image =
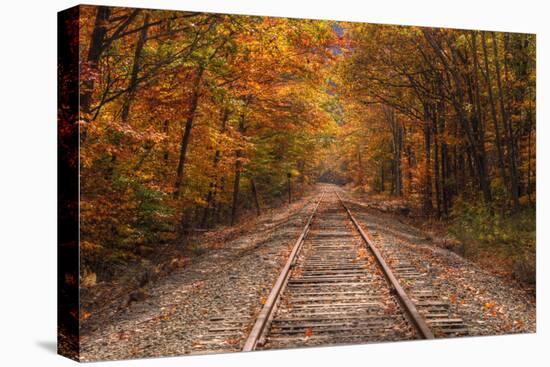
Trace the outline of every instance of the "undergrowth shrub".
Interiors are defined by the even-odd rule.
[[[450,233],[464,245],[465,257],[476,258],[488,253],[511,264],[514,277],[525,282],[535,283],[535,250],[536,222],[535,209],[531,207],[524,207],[514,213],[492,210],[484,206],[482,202],[475,204],[457,199],[453,206],[451,213],[451,220]]]
[[[174,209],[168,194],[122,175],[115,173],[112,177],[112,183],[107,191],[95,191],[93,196],[81,198],[81,225],[83,246],[81,246],[82,256],[82,267],[91,272],[96,273],[100,279],[108,279],[116,275],[117,271],[124,268],[129,264],[139,263],[143,256],[152,252],[157,244],[171,237],[166,235],[174,233],[175,221]]]

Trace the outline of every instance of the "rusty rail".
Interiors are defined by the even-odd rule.
[[[404,310],[421,337],[423,339],[434,339],[434,335],[425,320],[419,313],[415,306],[395,276],[390,268],[386,263],[381,254],[374,244],[372,238],[365,232],[351,213],[339,194],[335,191],[334,191],[355,227],[368,247],[374,255],[386,278],[395,291],[398,298]]]
[[[243,351],[251,351],[255,349],[264,334],[276,308],[276,305],[280,295],[286,284],[290,275],[292,267],[307,235],[313,219],[316,213],[317,209],[325,194],[325,192],[323,191],[312,212],[303,230],[295,243],[287,261],[275,283],[270,293],[251,330],[242,350]]]

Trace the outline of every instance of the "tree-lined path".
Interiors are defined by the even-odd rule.
[[[80,213],[81,247],[82,347],[87,360],[239,349],[287,256],[289,244],[297,239],[317,194],[328,187],[342,193],[388,258],[409,258],[409,266],[429,278],[432,294],[449,310],[449,320],[461,319],[471,335],[534,330],[536,155],[535,36],[526,34],[415,27],[94,6],[81,6],[80,11]],[[238,315],[237,325],[219,329],[220,341],[208,333],[207,319],[225,311]]]

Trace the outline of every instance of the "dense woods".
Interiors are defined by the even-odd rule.
[[[372,25],[358,25],[349,28],[349,54],[338,67],[341,102],[346,118],[339,135],[338,156],[354,185],[399,197],[419,209],[424,217],[442,219],[451,224],[450,231],[476,256],[481,251],[502,253],[507,260],[513,262],[520,277],[534,278],[535,213],[534,204],[536,196],[535,121],[535,39],[534,35],[489,32]]]
[[[363,184],[365,172],[369,172],[372,187],[384,192],[387,183],[393,196],[412,195],[422,201],[425,215],[448,217],[454,200],[458,196],[468,199],[482,199],[487,207],[515,212],[519,210],[521,197],[527,203],[533,203],[535,190],[535,134],[534,90],[535,86],[534,37],[522,34],[506,34],[491,32],[444,30],[367,25],[353,28],[350,35],[350,57],[343,61],[341,86],[346,97],[343,103],[350,111],[345,137],[354,136],[354,150],[345,160],[356,173],[353,179],[358,184]],[[366,171],[362,165],[365,160],[374,165]],[[340,147],[350,148],[349,143]]]
[[[81,59],[86,61],[81,66],[81,203],[83,251],[90,251],[83,261],[96,268],[100,258],[104,272],[115,262],[134,257],[136,253],[152,250],[159,241],[184,240],[189,231],[210,228],[217,224],[234,224],[249,211],[259,215],[263,208],[290,200],[288,188],[298,193],[302,186],[313,181],[316,166],[322,155],[323,137],[333,122],[326,108],[334,98],[326,93],[325,81],[332,56],[330,48],[337,40],[330,24],[325,22],[99,7],[84,7],[82,16]]]
[[[158,243],[184,243],[189,234],[222,225],[234,225],[273,206],[285,204],[320,179],[349,184],[358,191],[398,197],[424,219],[445,221],[464,240],[492,245],[527,246],[517,251],[523,257],[534,248],[534,206],[536,195],[535,39],[533,35],[409,27],[137,9],[82,6],[80,18],[80,106],[81,228],[83,273],[110,277],[114,266],[154,252]]]

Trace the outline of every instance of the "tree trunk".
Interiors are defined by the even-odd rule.
[[[257,191],[255,183],[255,182],[251,177],[250,181],[251,187],[251,191],[254,201],[257,216],[260,216],[261,214],[260,208]]]
[[[215,194],[213,199],[214,215],[214,219],[216,223],[220,223],[221,204],[223,204],[217,199],[217,195],[222,195],[225,189],[225,177],[222,176],[220,180],[219,190],[216,190],[216,196]]]
[[[143,48],[146,42],[147,38],[149,19],[149,14],[145,14],[143,23],[143,27],[139,35],[134,54],[134,59],[127,94],[122,107],[121,118],[124,123],[128,121],[131,103],[133,101],[138,84],[138,75],[140,70],[141,64],[141,60]]]
[[[242,159],[242,151],[240,148],[236,150],[235,173],[234,177],[233,194],[232,206],[231,217],[231,226],[233,226],[237,219],[238,211],[238,202],[240,186],[240,178],[242,166],[241,157]],[[244,111],[241,115],[239,122],[239,132],[244,135],[245,127],[245,122]]]
[[[452,146],[452,176],[451,174],[452,180],[452,196],[456,196],[460,192],[459,183],[459,170],[460,172],[459,163],[459,159],[461,159],[460,154],[460,149],[457,143],[458,139],[457,140],[458,134],[458,124],[455,122],[453,125],[453,132],[455,140]]]
[[[441,218],[441,197],[440,176],[439,137],[437,111],[436,109],[432,114],[434,147],[433,146],[434,156],[434,180],[435,186],[436,208],[436,212],[437,218]]]
[[[494,130],[495,130],[495,144],[497,148],[497,151],[499,168],[503,183],[505,187],[509,187],[505,169],[502,147],[501,140],[500,131],[492,89],[491,77],[490,76],[489,63],[486,42],[485,32],[482,32],[482,45],[484,58],[485,74],[484,73],[488,93]]]
[[[511,177],[515,182],[517,190],[518,200],[521,193],[522,186],[521,171],[519,167],[519,156],[518,152],[520,151],[519,143],[519,139],[516,139],[512,124],[512,117],[516,111],[513,107],[512,103],[514,98],[514,89],[510,80],[509,79],[509,73],[510,73],[508,57],[509,53],[509,41],[510,35],[505,33],[504,38],[504,80],[507,87],[507,95],[508,93],[507,106],[508,111],[507,118],[507,130],[509,135],[508,148],[512,158],[513,168],[510,169],[515,177]],[[517,94],[518,101],[522,101],[525,97],[525,92],[523,88],[520,88],[521,93]],[[513,186],[514,182],[512,182]]]
[[[533,110],[532,106],[530,88],[529,93],[528,99],[529,97],[528,118],[529,122],[528,127],[528,160],[527,183],[527,188],[528,200],[531,205],[532,203],[532,199],[531,195],[532,191],[532,173],[531,175],[532,169],[532,140],[533,118]]]
[[[449,175],[448,152],[448,148],[443,136],[440,143],[441,147],[441,182],[440,182],[442,193],[442,213],[444,217],[448,217],[449,205],[450,207],[449,198],[449,192],[448,181]],[[445,122],[442,118],[442,132],[445,128]]]
[[[174,197],[179,199],[181,187],[182,180],[183,182],[185,163],[187,150],[191,132],[200,94],[200,86],[204,69],[202,66],[198,66],[193,93],[191,98],[191,102],[184,130],[182,136],[179,161],[176,174],[176,178],[174,186]]]
[[[395,119],[397,134],[397,149],[395,161],[396,171],[396,196],[402,196],[402,180],[401,161],[403,146],[403,132],[402,125]],[[395,118],[395,114],[394,117]]]
[[[393,156],[392,161],[392,187],[391,194],[397,196],[402,196],[402,184],[401,163],[403,132],[402,124],[397,120],[394,108],[390,107],[385,107],[385,116],[390,128],[392,135],[392,152]]]
[[[201,223],[201,227],[205,228],[208,219],[210,208],[211,208],[215,193],[217,184],[217,171],[214,174],[214,179],[210,182],[209,189],[206,200],[207,205],[205,206],[203,216]],[[225,131],[226,125],[229,115],[229,110],[225,109],[224,110],[221,121],[220,132],[222,135]],[[218,148],[215,152],[213,162],[213,168],[215,172],[221,156],[221,152]]]
[[[129,111],[131,104],[134,98],[138,82],[138,75],[140,67],[141,57],[142,50],[147,38],[147,30],[149,22],[149,14],[146,14],[144,20],[143,26],[138,39],[135,50],[132,70],[127,90],[126,97],[123,104],[121,116],[121,119],[124,124],[128,123]],[[117,153],[112,153],[111,161],[110,164],[111,166],[108,171],[108,175],[112,176],[115,167],[115,163],[117,160]],[[154,146],[153,144],[150,148],[147,148],[142,160],[138,161],[134,169],[137,170],[141,165]],[[123,137],[119,143],[122,147],[127,145],[125,140]]]
[[[231,214],[231,226],[233,226],[236,221],[238,213],[238,201],[240,185],[240,177],[242,164],[240,159],[241,157],[241,150],[237,150],[236,155],[235,169],[235,173],[233,189],[232,211]]]
[[[426,161],[425,166],[425,173],[424,198],[423,209],[424,215],[429,216],[433,212],[432,194],[431,171],[430,167],[431,163],[431,156],[430,152],[431,148],[431,128],[429,120],[429,108],[427,104],[424,107],[424,123],[425,157]]]
[[[457,195],[463,194],[466,189],[465,179],[466,170],[466,166],[462,149],[460,149],[457,153],[457,158],[456,156],[457,161],[456,166],[457,166],[456,173],[456,191]]]
[[[448,214],[448,187],[447,183],[448,179],[448,156],[447,145],[445,140],[446,122],[446,107],[444,99],[440,98],[438,102],[437,112],[438,114],[436,124],[439,131],[439,142],[441,151],[440,154],[440,163],[441,167],[440,176],[441,204],[441,213],[445,218]],[[439,95],[443,96],[443,89],[440,80],[436,87]]]
[[[166,143],[165,146],[166,147],[163,154],[163,157],[165,165],[168,163],[169,159],[169,151],[168,146]],[[169,127],[169,120],[166,120],[164,121],[163,132],[166,137],[166,139],[168,139]]]
[[[412,192],[413,186],[413,173],[412,154],[412,150],[410,145],[408,145],[406,149],[407,155],[407,163],[408,171],[407,169],[408,179],[408,192],[409,196]]]
[[[468,163],[469,175],[472,179],[474,184],[476,184],[480,185],[478,175],[476,174],[476,170],[474,166],[474,163],[473,154],[471,151],[471,149],[467,149],[466,153],[467,163]]]
[[[494,60],[498,93],[499,95],[500,106],[502,123],[504,127],[506,137],[508,144],[508,157],[510,180],[509,185],[509,190],[513,205],[513,209],[515,212],[519,208],[518,185],[518,178],[516,164],[514,144],[511,134],[510,126],[508,120],[508,115],[505,108],[504,95],[501,81],[500,64],[498,58],[498,47],[495,34],[496,33],[492,32],[492,39]]]
[[[103,46],[106,36],[108,23],[111,13],[111,8],[104,6],[98,6],[97,9],[94,27],[92,33],[86,61],[87,70],[86,77],[80,90],[80,107],[85,119],[89,119],[86,115],[90,113],[91,99],[94,86],[94,74],[97,74],[99,60],[103,50]]]
[[[436,53],[437,56],[441,61],[447,73],[451,76],[454,81],[456,91],[450,94],[450,99],[458,117],[458,119],[465,134],[470,149],[477,173],[480,188],[482,192],[485,203],[489,205],[492,203],[492,196],[489,181],[487,166],[487,159],[484,144],[484,134],[483,130],[476,134],[472,128],[472,121],[468,119],[465,109],[463,85],[463,80],[457,69],[449,64],[448,56],[443,51],[440,45],[429,30],[425,29],[423,32],[427,41]],[[453,58],[456,58],[457,49],[451,48]]]

